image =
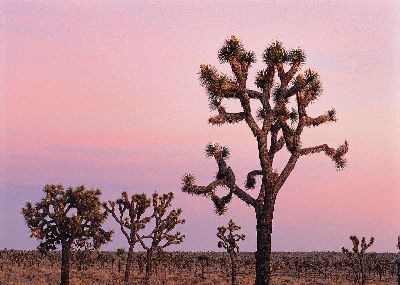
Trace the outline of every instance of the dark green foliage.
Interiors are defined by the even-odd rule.
[[[111,240],[112,231],[106,231],[101,227],[107,217],[107,213],[102,210],[99,198],[101,194],[100,189],[86,189],[85,186],[79,186],[75,188],[70,187],[66,189],[61,185],[46,185],[42,191],[46,194],[40,201],[33,205],[31,202],[27,202],[25,206],[22,210],[23,215],[31,233],[31,237],[35,237],[41,241],[38,248],[46,251],[56,249],[57,246],[64,242],[71,242],[77,247],[87,246],[87,242],[91,241],[93,247],[98,248],[103,244]]]
[[[304,50],[300,48],[296,49],[293,49],[289,51],[288,56],[288,61],[293,64],[295,63],[299,63],[300,64],[305,62],[306,58],[306,56]]]
[[[256,61],[254,52],[245,50],[243,45],[240,40],[236,37],[235,36],[231,36],[231,38],[227,39],[221,49],[219,50],[218,55],[218,59],[219,59],[221,63],[230,62],[234,60],[236,60],[242,63],[247,63],[249,66]]]
[[[286,51],[283,47],[282,42],[276,41],[266,48],[263,54],[263,60],[267,65],[270,64],[275,64],[284,63],[288,61],[289,59],[288,55]]]
[[[229,159],[230,152],[228,148],[224,146],[220,146],[219,144],[215,143],[209,143],[206,145],[205,152],[207,157],[209,157],[220,156],[220,157],[225,159]]]
[[[304,72],[306,84],[306,91],[311,91],[310,93],[312,97],[311,100],[312,101],[316,99],[321,95],[323,90],[322,86],[322,82],[320,81],[319,74],[311,69],[308,69]]]
[[[61,185],[46,185],[43,190],[46,196],[34,205],[29,201],[21,211],[29,228],[31,233],[31,237],[35,237],[41,241],[38,247],[41,252],[45,252],[56,249],[61,244],[61,277],[60,285],[69,285],[70,260],[72,247],[89,249],[93,247],[97,249],[103,244],[111,240],[112,231],[106,231],[101,227],[107,217],[107,213],[102,210],[100,199],[101,191],[98,189],[86,189],[85,186],[79,186],[75,188],[70,187],[66,189]]]

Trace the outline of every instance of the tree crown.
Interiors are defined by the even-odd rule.
[[[111,240],[112,231],[107,231],[102,228],[103,223],[107,217],[107,213],[102,210],[99,198],[102,192],[98,189],[87,189],[85,186],[71,187],[64,189],[63,185],[53,185],[49,184],[44,187],[43,191],[45,195],[42,199],[35,204],[28,201],[22,211],[26,223],[31,233],[31,237],[34,237],[40,240],[39,249],[46,250],[54,250],[58,244],[69,243],[79,247],[90,245],[96,248]]]
[[[204,150],[207,157],[213,157],[217,162],[218,170],[214,181],[205,186],[199,186],[195,184],[195,177],[191,174],[185,174],[182,178],[182,190],[188,193],[210,197],[214,203],[217,213],[222,214],[226,209],[226,204],[230,202],[233,195],[259,210],[271,207],[279,191],[296,165],[297,161],[300,157],[322,152],[331,159],[339,171],[346,166],[345,154],[349,151],[347,142],[335,149],[325,144],[309,147],[303,147],[301,137],[304,129],[310,127],[316,127],[329,122],[335,122],[337,118],[335,109],[328,110],[326,113],[314,118],[307,115],[307,108],[321,96],[323,90],[321,81],[317,72],[310,69],[300,72],[301,67],[306,59],[306,54],[301,48],[286,50],[281,42],[276,41],[267,46],[263,54],[263,61],[266,67],[258,71],[255,80],[255,84],[259,90],[252,90],[247,87],[248,70],[256,60],[254,52],[246,50],[241,41],[235,36],[230,36],[224,43],[218,53],[219,62],[229,64],[233,77],[220,72],[213,66],[205,64],[200,65],[199,77],[201,85],[205,88],[208,96],[210,109],[218,113],[209,118],[209,123],[216,126],[239,123],[243,121],[247,124],[258,143],[259,156],[261,169],[252,170],[248,173],[244,191],[237,184],[233,170],[227,163],[230,153],[229,149],[216,143],[209,143]],[[285,148],[290,154],[290,158],[280,172],[274,166],[274,161],[276,154]],[[228,100],[238,100],[242,108],[241,112],[229,112],[223,102]],[[256,176],[262,176],[262,183],[257,199],[250,196],[245,190],[256,188]],[[226,195],[219,197],[216,193],[217,187],[223,187],[229,190]],[[262,106],[253,115],[252,102],[257,100]]]

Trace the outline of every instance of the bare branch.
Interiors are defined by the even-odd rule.
[[[256,200],[239,187],[236,184],[235,176],[231,168],[227,165],[225,160],[228,156],[223,153],[229,153],[227,149],[217,144],[209,144],[206,148],[207,156],[212,157],[216,160],[218,167],[218,172],[215,180],[206,186],[200,186],[195,184],[195,177],[191,174],[185,174],[182,178],[182,191],[191,194],[209,196],[213,201],[218,213],[224,213],[225,205],[230,202],[232,194],[234,194],[250,206],[257,207]],[[220,198],[215,193],[217,186],[225,187],[229,190],[228,194]]]
[[[219,114],[210,118],[209,117],[209,122],[213,125],[221,125],[225,123],[231,123],[231,124],[240,122],[240,121],[244,120],[245,116],[244,112],[234,113],[230,113],[226,112],[224,107],[222,106],[218,106],[217,111],[218,109]]]
[[[327,122],[336,122],[336,113],[334,109],[327,111],[327,114],[321,115],[315,118],[307,117],[309,116],[304,116],[303,119],[304,126],[311,126],[315,127]]]
[[[327,144],[323,144],[318,146],[300,149],[300,155],[308,155],[316,153],[323,152],[332,159],[332,160],[335,164],[338,170],[342,169],[346,166],[346,162],[347,162],[344,156],[348,151],[348,144],[346,140],[343,145],[340,146],[336,149],[330,148]]]
[[[296,154],[292,154],[288,161],[286,165],[279,176],[278,177],[275,183],[274,192],[275,197],[277,193],[282,186],[285,182],[290,174],[294,168],[299,157],[299,154],[295,153]]]

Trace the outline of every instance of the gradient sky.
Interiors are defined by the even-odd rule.
[[[256,250],[255,217],[253,210],[235,198],[226,215],[221,217],[214,214],[211,200],[180,193],[180,176],[187,171],[196,174],[200,184],[210,182],[216,169],[215,162],[204,157],[204,145],[210,141],[217,141],[231,148],[230,164],[242,184],[248,171],[256,169],[258,164],[255,140],[245,125],[214,127],[207,124],[209,113],[206,93],[199,84],[197,72],[201,63],[211,63],[228,72],[227,66],[219,66],[216,54],[224,39],[234,34],[242,39],[247,48],[254,50],[259,60],[263,50],[272,40],[280,40],[289,48],[302,47],[308,53],[306,66],[318,71],[324,84],[324,95],[308,112],[316,116],[335,106],[339,122],[307,130],[302,145],[313,146],[324,142],[335,147],[347,139],[350,144],[347,168],[341,172],[336,171],[330,159],[321,154],[301,159],[278,196],[273,229],[273,250],[285,251],[339,250],[343,245],[350,246],[349,234],[377,238],[373,249],[377,251],[394,251],[397,236],[400,232],[400,148],[399,120],[400,48],[400,5],[398,1],[273,1],[267,3],[240,1],[225,2],[185,1],[142,2],[124,1],[82,1],[65,3],[58,1],[7,1],[1,3],[0,106],[0,248],[34,248],[38,242],[30,238],[19,211],[26,201],[35,201],[41,197],[45,183],[82,184],[103,189],[103,200],[116,199],[121,191],[150,193],[172,191],[177,195],[173,205],[182,208],[187,223],[179,229],[188,236],[178,250],[216,250],[216,227],[233,218],[242,228],[247,237],[241,246],[242,250]],[[117,230],[113,243],[106,247],[113,249],[127,245],[122,235]],[[253,74],[264,66],[260,60],[251,71],[249,83],[253,87]],[[111,220],[106,225],[115,227]]]

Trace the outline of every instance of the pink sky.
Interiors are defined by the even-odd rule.
[[[104,199],[115,199],[123,189],[129,192],[173,191],[176,195],[175,205],[183,209],[187,224],[180,228],[188,236],[180,250],[216,250],[216,227],[234,218],[248,236],[241,249],[255,250],[255,219],[253,211],[237,200],[232,203],[226,216],[220,217],[213,213],[212,203],[207,199],[189,196],[180,192],[180,176],[186,172],[193,172],[202,184],[211,180],[215,170],[215,162],[204,158],[203,151],[206,142],[215,141],[230,147],[232,155],[230,163],[242,183],[248,171],[256,168],[258,162],[254,139],[245,125],[214,127],[207,124],[209,114],[206,92],[199,85],[197,72],[201,63],[210,63],[227,72],[227,67],[219,65],[216,54],[224,39],[233,34],[239,36],[248,48],[256,51],[259,61],[252,70],[251,77],[263,66],[260,59],[263,50],[272,40],[280,40],[289,48],[304,47],[308,57],[305,67],[311,67],[320,73],[324,86],[324,96],[310,108],[310,114],[319,115],[334,106],[337,110],[339,122],[308,130],[302,143],[309,146],[326,143],[336,147],[346,139],[350,142],[349,165],[343,172],[337,172],[329,159],[322,155],[302,159],[282,190],[278,198],[274,223],[273,250],[340,250],[341,246],[349,244],[348,235],[375,236],[374,251],[395,251],[396,236],[400,234],[400,192],[399,188],[400,138],[399,130],[400,38],[399,32],[400,6],[397,1],[327,1],[322,4],[317,1],[290,1],[263,3],[242,1],[210,3],[206,2],[136,2],[126,1],[89,3],[77,1],[66,3],[48,1],[41,3],[10,2],[0,4],[1,28],[0,175],[0,248],[31,248],[37,244],[29,235],[19,212],[25,201],[38,199],[45,183],[82,184],[103,189]],[[117,232],[110,248],[125,246],[124,238]]]

